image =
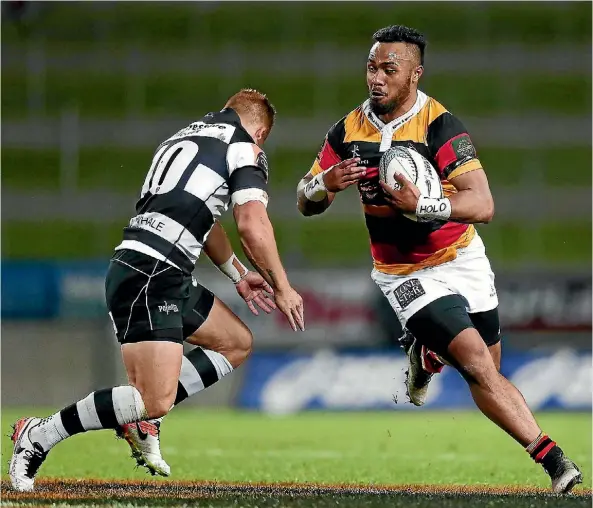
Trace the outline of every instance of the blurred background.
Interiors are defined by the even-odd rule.
[[[278,111],[278,122],[266,148],[270,163],[271,213],[281,254],[292,280],[305,297],[307,332],[292,334],[281,315],[252,317],[235,292],[232,284],[203,258],[195,274],[249,324],[255,335],[255,352],[245,366],[187,404],[233,405],[272,412],[287,412],[308,409],[409,409],[399,396],[406,362],[396,342],[400,329],[388,305],[370,279],[371,261],[366,230],[355,190],[346,191],[323,217],[304,219],[296,210],[295,186],[309,168],[329,127],[366,98],[365,64],[374,31],[388,24],[407,24],[425,33],[429,42],[422,88],[465,122],[488,175],[497,206],[494,223],[478,227],[497,276],[504,338],[503,372],[517,383],[534,409],[591,409],[591,4],[586,2],[409,3],[241,2],[2,2],[2,403],[9,406],[39,404],[55,407],[125,379],[104,304],[103,277],[110,257],[130,216],[157,144],[207,112],[220,109],[228,97],[242,87],[255,87],[268,94]],[[434,382],[427,408],[471,408],[468,391],[456,374],[447,368]],[[241,252],[233,224],[225,221],[237,252]]]

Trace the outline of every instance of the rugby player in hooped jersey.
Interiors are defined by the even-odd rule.
[[[358,188],[369,233],[374,264],[372,277],[389,301],[405,331],[409,364],[406,382],[410,399],[416,406],[424,403],[431,376],[441,370],[445,361],[455,367],[467,382],[476,405],[491,420],[525,448],[535,462],[540,463],[551,478],[553,492],[566,493],[583,480],[579,469],[539,427],[520,392],[499,373],[501,350],[497,295],[493,275],[484,245],[473,224],[490,222],[494,213],[494,206],[487,179],[469,135],[461,122],[439,103],[417,88],[423,72],[425,37],[413,29],[401,26],[390,26],[377,31],[368,58],[366,71],[369,98],[330,128],[312,168],[299,183],[297,190],[298,208],[305,217],[323,213],[341,191],[355,184]],[[445,192],[442,198],[422,197],[417,187],[401,175],[395,175],[400,188],[396,191],[378,180],[381,157],[398,144],[413,148],[431,162],[440,177]],[[406,218],[402,213],[416,214],[417,222]]]
[[[245,89],[234,95],[220,112],[208,114],[163,142],[156,151],[136,205],[136,215],[124,230],[123,240],[112,257],[106,277],[106,303],[121,349],[129,381],[128,385],[99,390],[47,418],[22,418],[15,423],[13,435],[14,447],[9,473],[13,487],[21,491],[33,491],[35,475],[51,449],[58,443],[73,435],[92,430],[113,429],[128,442],[138,463],[154,474],[169,475],[170,469],[162,457],[159,444],[160,420],[175,405],[216,382],[239,366],[251,352],[252,336],[246,325],[222,302],[191,275],[202,250],[236,285],[237,291],[256,315],[255,303],[267,312],[277,307],[285,314],[293,330],[304,330],[303,302],[299,294],[291,287],[279,257],[272,227],[266,211],[267,201],[268,164],[262,147],[273,126],[275,111],[266,96],[254,90]],[[250,271],[238,260],[218,219],[231,203],[244,252],[258,272]],[[198,346],[184,356],[183,341]]]

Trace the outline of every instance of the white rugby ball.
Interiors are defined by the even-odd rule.
[[[411,148],[403,146],[395,146],[386,151],[381,158],[379,168],[379,178],[392,188],[399,189],[399,185],[394,178],[395,173],[402,174],[409,180],[417,186],[421,195],[433,198],[439,198],[443,197],[443,191],[441,181],[435,169],[429,161],[418,152]],[[413,213],[404,213],[403,215],[412,220],[417,221],[417,216]]]

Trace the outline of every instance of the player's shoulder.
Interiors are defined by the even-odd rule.
[[[427,100],[423,109],[424,116],[428,132],[443,131],[456,131],[464,128],[458,117],[453,114],[446,106],[431,96],[427,96]]]
[[[347,135],[347,132],[358,126],[364,125],[365,119],[365,115],[363,107],[365,103],[362,103],[342,117],[329,128],[327,135],[328,140],[337,144],[339,143],[343,143]]]
[[[174,141],[180,141],[185,139],[200,143],[206,140],[215,140],[218,142],[222,142],[223,146],[229,144],[239,137],[246,136],[251,139],[249,135],[245,132],[240,123],[235,122],[233,118],[222,114],[224,110],[216,113],[212,112],[207,114],[179,130],[172,136],[163,141],[160,145]]]

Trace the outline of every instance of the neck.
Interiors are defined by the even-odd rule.
[[[405,114],[412,109],[417,99],[417,89],[411,91],[407,98],[403,101],[390,113],[383,115],[379,116],[380,120],[386,124]]]

